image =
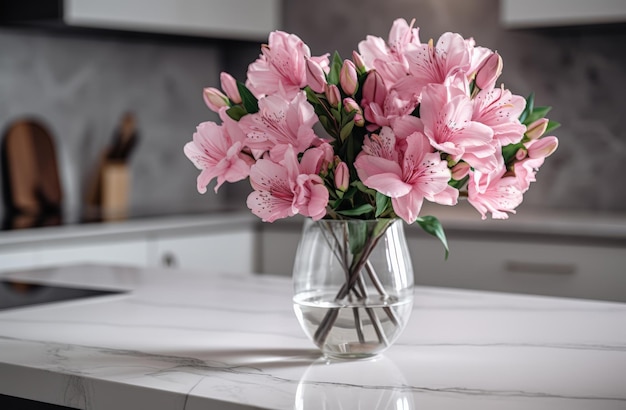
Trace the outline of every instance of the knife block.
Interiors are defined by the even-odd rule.
[[[101,171],[101,205],[102,219],[107,221],[120,220],[127,218],[128,214],[128,209],[130,182],[130,178],[129,169],[126,163],[113,161],[104,162]]]

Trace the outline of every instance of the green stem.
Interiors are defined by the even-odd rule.
[[[384,234],[391,222],[390,220],[376,235],[370,236],[362,251],[353,257],[351,264],[347,270],[347,252],[344,257],[338,258],[347,276],[347,280],[340,288],[335,298],[338,301],[343,300],[352,290],[358,295],[355,286],[361,276],[361,271],[366,265],[369,256]],[[314,340],[318,346],[323,346],[338,317],[339,312],[339,308],[332,308],[326,313],[314,335]],[[382,325],[371,308],[366,308],[367,315],[369,315],[375,330],[381,342],[387,343],[382,330]],[[331,224],[326,224],[326,228],[332,232]],[[333,238],[337,239],[333,232]],[[394,325],[398,323],[396,318]],[[386,310],[387,315],[391,314]],[[337,253],[333,252],[337,258]],[[389,312],[393,313],[389,308]]]

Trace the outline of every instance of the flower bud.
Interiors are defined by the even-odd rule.
[[[454,180],[460,180],[462,179],[469,174],[470,170],[470,166],[468,163],[464,162],[458,162],[451,170],[451,175]]]
[[[345,98],[343,101],[343,106],[346,113],[350,113],[356,111],[356,114],[354,118],[354,122],[356,126],[362,127],[365,123],[363,116],[363,112],[361,108],[354,99],[350,98]]]
[[[557,149],[558,145],[558,139],[553,136],[550,136],[531,141],[527,144],[528,152],[528,156],[531,158],[544,158],[549,156]]]
[[[319,64],[314,61],[310,59],[306,59],[306,78],[307,84],[314,92],[319,93],[323,93],[326,85],[326,79],[325,74],[322,68]]]
[[[531,140],[535,140],[542,136],[545,132],[547,128],[549,120],[546,118],[541,118],[528,125],[527,129],[525,134],[527,138]]]
[[[229,74],[225,72],[220,73],[221,87],[222,89],[228,97],[234,104],[238,104],[242,103],[242,99],[239,92],[237,85],[237,81]]]
[[[348,188],[350,180],[350,175],[348,167],[345,162],[341,162],[335,167],[334,176],[334,180],[336,188],[344,193]]]
[[[326,86],[325,91],[326,98],[331,107],[337,108],[341,99],[341,95],[339,90],[337,86],[333,84],[331,84]]]
[[[219,90],[215,88],[211,87],[203,88],[203,97],[204,101],[208,108],[215,112],[219,112],[220,108],[229,106],[229,101],[228,97]]]
[[[340,72],[340,84],[344,92],[349,95],[353,95],[356,93],[358,86],[358,79],[357,75],[356,68],[353,62],[349,60],[344,60],[344,62]]]
[[[364,62],[361,55],[357,52],[353,51],[352,55],[352,59],[355,65],[355,66],[360,73],[365,73],[367,70]]]
[[[517,150],[515,157],[517,161],[520,161],[527,157],[527,150],[523,148],[521,148]]]
[[[502,74],[503,64],[501,56],[496,52],[494,52],[485,60],[483,64],[479,69],[477,73],[475,81],[477,86],[481,89],[488,89],[493,88],[496,82],[497,78]]]
[[[387,91],[382,77],[376,70],[371,70],[367,76],[363,86],[363,100],[365,100],[365,103],[375,103],[382,107],[384,106],[384,102],[387,95]]]

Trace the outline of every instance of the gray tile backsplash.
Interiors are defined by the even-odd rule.
[[[195,186],[196,169],[183,155],[183,144],[190,139],[197,123],[217,117],[205,107],[202,98],[202,88],[219,80],[221,50],[215,45],[190,44],[182,42],[160,42],[156,40],[49,34],[4,28],[0,32],[0,96],[0,120],[4,129],[11,121],[25,116],[38,118],[47,125],[55,138],[65,197],[65,210],[69,219],[75,219],[80,211],[84,186],[101,152],[111,141],[114,129],[125,111],[132,111],[137,118],[140,141],[130,161],[132,186],[130,202],[134,213],[151,213],[199,211],[220,206],[223,195],[198,195]]]
[[[227,69],[241,79],[246,67],[258,53],[258,49],[235,50],[209,43],[107,37],[48,34],[0,27],[0,121],[3,128],[13,120],[25,116],[40,118],[49,126],[56,140],[65,196],[65,210],[70,219],[78,217],[85,182],[99,154],[110,141],[114,130],[123,113],[128,110],[136,113],[141,140],[131,160],[132,182],[131,206],[135,211],[156,213],[199,212],[229,205],[245,207],[243,200],[249,189],[244,183],[225,188],[223,193],[199,195],[195,187],[196,169],[183,155],[182,146],[189,140],[199,122],[217,118],[203,105],[201,91],[204,86],[218,84],[220,70]],[[330,1],[305,2],[286,0],[285,5],[285,30],[299,34],[316,55],[338,49],[346,58],[367,33],[386,37],[393,19],[416,17],[423,41],[449,30],[473,36],[479,44],[498,50],[504,59],[504,81],[507,87],[523,95],[535,90],[538,104],[555,106],[550,117],[564,124],[555,134],[560,138],[560,149],[545,164],[527,195],[523,207],[572,208],[596,211],[626,212],[626,191],[620,177],[626,161],[626,129],[622,124],[626,78],[626,53],[621,52],[626,39],[626,29],[617,27],[606,30],[583,28],[572,30],[531,30],[507,31],[498,26],[497,0],[477,0],[469,2],[446,0]]]

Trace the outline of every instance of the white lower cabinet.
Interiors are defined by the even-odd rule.
[[[148,259],[148,249],[147,242],[143,239],[137,239],[131,240],[119,240],[93,241],[86,241],[83,243],[65,243],[46,245],[38,249],[40,264],[44,266],[53,266],[63,264],[93,263],[123,265],[128,266],[143,267],[147,265]]]
[[[119,225],[97,226],[75,226],[69,233],[63,229],[55,227],[38,232],[32,231],[32,240],[25,239],[25,233],[13,232],[19,240],[9,241],[10,236],[0,244],[0,272],[83,263],[105,264],[138,267],[172,267],[197,270],[208,273],[231,272],[254,272],[256,256],[256,226],[251,219],[234,216],[225,216],[215,220],[204,218],[186,218],[149,221],[130,221]]]
[[[543,241],[518,241],[494,238],[493,239],[449,238],[450,254],[448,260],[444,260],[444,251],[438,240],[429,237],[412,235],[408,238],[415,273],[416,283],[420,285],[452,287],[543,295],[606,300],[626,302],[626,248],[604,244],[555,243]]]
[[[0,272],[4,271],[24,269],[32,268],[42,266],[39,262],[39,254],[32,249],[12,249],[8,250],[0,250]]]
[[[254,259],[255,235],[252,229],[246,230],[236,231],[227,231],[212,233],[203,233],[179,235],[165,235],[149,239],[149,265],[154,266],[191,269],[211,273],[248,273],[254,271]]]
[[[468,231],[461,235],[447,235],[451,253],[446,261],[444,248],[438,240],[415,227],[406,228],[407,239],[414,269],[416,285],[471,289],[626,302],[626,248],[622,245],[584,241],[575,242],[566,237],[549,240],[539,237],[512,238],[513,235],[475,235]],[[290,275],[302,226],[295,224],[275,224],[263,226],[259,243],[260,273]]]

